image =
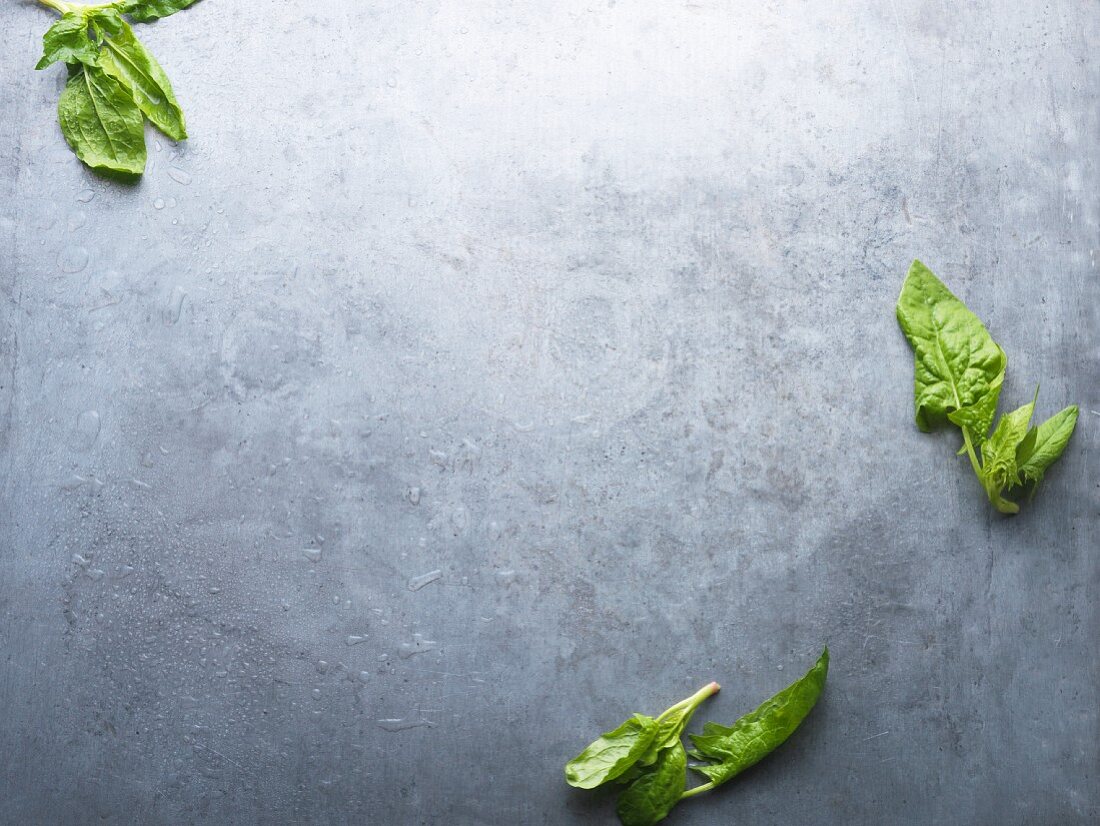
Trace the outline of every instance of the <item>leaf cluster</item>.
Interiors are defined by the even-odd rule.
[[[1030,403],[1002,415],[990,433],[1006,371],[1007,357],[977,317],[920,261],[914,261],[906,278],[896,307],[897,320],[914,351],[915,375],[914,389],[916,425],[927,433],[949,422],[960,428],[964,442],[959,454],[966,453],[991,503],[1002,513],[1016,514],[1020,506],[1006,495],[1017,487],[1031,487],[1032,495],[1048,468],[1062,455],[1078,419],[1078,406],[1070,405],[1037,426],[1031,423],[1038,391]]]
[[[58,101],[58,117],[63,134],[76,155],[91,168],[133,175],[143,172],[146,160],[144,125],[145,118],[167,136],[177,141],[187,137],[184,115],[164,70],[134,33],[129,21],[148,23],[190,6],[197,0],[122,0],[96,5],[84,5],[52,0],[39,0],[62,15],[43,36],[43,54],[36,67],[41,70],[58,62],[67,64],[70,76]]]
[[[611,782],[625,785],[617,804],[617,813],[623,826],[651,826],[663,820],[680,800],[714,789],[764,758],[792,734],[816,703],[824,687],[829,663],[827,647],[812,668],[801,678],[728,727],[706,722],[702,733],[689,735],[694,747],[689,755],[699,762],[691,764],[681,738],[697,707],[720,689],[714,681],[655,718],[636,713],[614,730],[604,733],[565,766],[566,781],[576,788],[591,789]],[[703,784],[687,789],[688,768],[707,779]]]

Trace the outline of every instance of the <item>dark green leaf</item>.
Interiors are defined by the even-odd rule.
[[[1021,443],[1021,449],[1017,455],[1018,474],[1023,481],[1038,483],[1042,480],[1044,473],[1062,454],[1074,430],[1078,415],[1078,407],[1073,405],[1067,407],[1038,426],[1035,432],[1035,437],[1031,444]]]
[[[991,425],[1004,376],[1006,361],[1005,354],[993,340],[978,318],[958,299],[919,261],[913,261],[897,304],[897,318],[915,353],[915,375],[914,390],[917,426],[924,431],[930,431],[948,420],[969,428],[976,441],[981,442]]]
[[[134,20],[140,22],[150,22],[182,10],[194,4],[198,0],[129,0],[121,6],[121,11],[129,16]]]
[[[84,13],[70,13],[65,14],[51,26],[43,36],[43,56],[36,65],[36,69],[43,69],[56,62],[96,64],[98,57],[98,47],[89,36],[89,23]]]
[[[186,139],[185,119],[166,74],[152,55],[135,36],[130,26],[119,18],[116,22],[120,24],[114,31],[105,31],[100,56],[100,65],[104,72],[116,79],[121,85],[130,90],[135,103],[155,126],[174,140]]]
[[[616,729],[603,734],[566,765],[565,772],[567,783],[578,788],[591,789],[615,779],[632,767],[647,751],[658,731],[658,725],[655,719],[644,715],[636,714]]]
[[[653,769],[641,775],[620,795],[617,806],[617,813],[623,826],[651,826],[663,820],[680,799],[686,784],[686,755],[682,743],[677,739],[672,745],[660,751]]]
[[[90,167],[139,175],[144,169],[146,157],[142,115],[129,93],[96,66],[82,66],[71,76],[59,99],[58,112],[62,132],[78,157]]]
[[[758,762],[780,745],[792,734],[816,703],[824,687],[828,671],[829,655],[827,647],[812,668],[801,678],[728,727],[707,722],[701,735],[689,735],[697,751],[713,763],[691,768],[704,775],[717,787]]]

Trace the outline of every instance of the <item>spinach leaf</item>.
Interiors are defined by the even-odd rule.
[[[1026,440],[1021,444],[1016,456],[1018,473],[1023,481],[1039,484],[1045,472],[1062,454],[1074,429],[1078,416],[1078,409],[1076,405],[1067,407],[1032,430],[1034,437],[1029,444]]]
[[[683,745],[678,737],[671,745],[660,750],[653,768],[640,776],[620,795],[617,805],[617,813],[623,826],[651,826],[663,820],[680,799],[684,791],[687,760]]]
[[[182,10],[194,4],[198,0],[129,0],[122,4],[122,11],[137,22],[150,22]]]
[[[656,719],[636,714],[617,729],[606,733],[566,765],[566,781],[579,788],[592,788],[611,781],[627,785],[618,799],[617,812],[623,826],[651,826],[663,820],[680,800],[708,791],[760,760],[788,737],[815,704],[826,679],[829,657],[827,648],[808,674],[728,728],[707,722],[701,735],[690,735],[697,748],[691,754],[707,764],[690,767],[710,778],[706,783],[687,790],[687,755],[680,737],[698,706],[720,689],[715,681],[665,711]]]
[[[566,765],[565,772],[567,782],[572,786],[584,789],[591,789],[615,779],[632,767],[646,753],[657,734],[658,726],[656,719],[636,713],[616,729],[603,734]]]
[[[1001,497],[1000,492],[1007,487],[1016,485],[1020,482],[1017,472],[1017,451],[1029,434],[1029,425],[1035,401],[1002,416],[990,437],[982,446],[982,480],[991,501],[1003,513],[1018,513],[1018,505]]]
[[[927,432],[941,425],[948,419],[968,428],[981,440],[991,424],[1005,371],[1006,357],[977,317],[971,312],[919,261],[913,261],[897,304],[897,318],[915,353],[915,383],[916,423],[920,429]]]
[[[1012,488],[1026,484],[1036,485],[1047,468],[1061,455],[1075,426],[1077,407],[1068,407],[1038,428],[1028,429],[1036,401],[1003,415],[991,435],[986,435],[992,424],[1005,375],[1007,361],[1004,351],[996,344],[978,318],[919,261],[912,262],[896,306],[897,319],[914,352],[914,393],[917,427],[926,432],[949,422],[959,426],[964,440],[959,453],[966,454],[991,503],[1004,514],[1018,513],[1018,504],[1004,497]]]
[[[657,718],[658,731],[648,750],[638,761],[640,766],[648,766],[656,761],[661,751],[680,741],[683,732],[698,706],[706,699],[719,691],[720,687],[718,683],[712,682],[691,696],[669,708]]]
[[[692,765],[692,769],[708,778],[709,782],[689,791],[688,796],[713,788],[727,781],[758,762],[787,740],[815,705],[824,687],[828,671],[829,653],[827,647],[812,668],[801,678],[728,727],[712,723],[705,724],[702,735],[689,735],[697,753],[710,762],[703,765]]]
[[[136,36],[123,14],[140,23],[157,19],[192,5],[195,0],[116,0],[89,6],[61,0],[37,0],[41,4],[61,14],[61,18],[43,35],[43,55],[36,67],[40,69],[61,61],[69,66],[70,79],[59,101],[59,119],[63,134],[79,158],[92,168],[139,175],[144,169],[145,155],[143,124],[145,117],[172,140],[184,140],[187,136],[184,115],[164,70]],[[128,105],[121,97],[129,97]]]
[[[146,158],[142,115],[128,91],[96,66],[87,65],[79,67],[68,81],[59,99],[58,116],[63,134],[77,156],[89,166],[129,174],[139,174],[143,171]]]
[[[41,70],[59,61],[69,63],[83,63],[96,64],[98,55],[98,47],[89,36],[89,25],[86,17],[83,13],[67,12],[55,23],[47,31],[43,36],[43,56],[36,65],[36,69]]]
[[[182,140],[187,137],[183,113],[176,99],[169,81],[161,66],[135,36],[130,26],[119,18],[120,27],[108,36],[102,38],[103,47],[100,53],[100,67],[130,90],[135,102],[145,116],[159,129],[174,140]]]
[[[605,733],[565,766],[566,778],[570,785],[580,788],[593,788],[613,780],[632,781],[642,774],[644,768],[657,762],[662,751],[679,742],[682,732],[698,705],[721,688],[713,681],[691,696],[667,709],[656,719],[637,713],[615,730]]]

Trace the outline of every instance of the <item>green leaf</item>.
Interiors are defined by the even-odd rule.
[[[565,772],[567,782],[576,788],[591,789],[615,779],[632,767],[647,751],[658,731],[657,720],[644,715],[636,714],[616,729],[603,734],[566,765]]]
[[[1022,442],[1016,458],[1018,473],[1021,480],[1037,484],[1041,481],[1045,472],[1062,454],[1074,430],[1078,416],[1078,407],[1072,404],[1045,421],[1035,429],[1035,439],[1029,444]]]
[[[640,766],[648,766],[656,761],[660,752],[679,741],[685,728],[690,721],[695,711],[702,702],[717,692],[721,688],[716,682],[712,682],[691,696],[669,708],[657,718],[658,730],[648,750],[638,761]]]
[[[678,737],[672,745],[660,751],[653,769],[641,775],[620,795],[617,806],[617,813],[623,826],[651,826],[663,820],[680,799],[686,784],[686,754],[683,746]]]
[[[168,16],[184,9],[194,4],[198,0],[129,0],[121,5],[121,11],[137,22],[150,22]]]
[[[96,66],[85,65],[79,68],[70,78],[59,99],[58,114],[63,134],[77,156],[89,167],[139,175],[143,170],[146,158],[142,115],[128,92]]]
[[[103,70],[130,91],[137,106],[154,125],[172,139],[181,141],[187,137],[183,112],[176,99],[167,76],[157,61],[135,36],[130,26],[119,18],[117,28],[113,31],[104,31],[100,56],[100,65]]]
[[[789,738],[816,703],[824,687],[828,671],[829,655],[827,647],[812,668],[801,678],[728,727],[707,722],[702,733],[689,735],[697,751],[712,762],[692,769],[707,777],[714,786],[722,784],[758,762]]]
[[[53,24],[43,36],[43,55],[36,65],[36,69],[41,70],[59,61],[67,63],[83,63],[94,65],[98,59],[98,48],[89,35],[89,24],[85,14],[78,12],[68,12]]]
[[[917,425],[922,431],[931,431],[948,420],[968,428],[979,444],[991,425],[1004,376],[1007,361],[1004,352],[993,340],[980,320],[958,299],[919,261],[913,261],[896,306],[897,319],[915,354],[915,417]]]
[[[982,446],[982,481],[991,502],[1003,513],[1018,513],[1019,506],[1003,498],[1002,494],[1005,489],[1020,483],[1017,471],[1017,455],[1019,447],[1028,437],[1030,420],[1036,403],[1034,397],[1032,402],[1002,416],[990,437]]]

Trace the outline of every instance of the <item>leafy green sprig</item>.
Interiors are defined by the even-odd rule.
[[[655,718],[636,713],[616,729],[605,733],[564,766],[567,783],[577,788],[590,789],[609,783],[627,784],[617,802],[617,813],[623,826],[651,826],[663,820],[678,802],[716,788],[760,761],[789,738],[816,703],[825,685],[830,657],[827,647],[812,668],[795,682],[728,727],[708,722],[701,733],[688,735],[695,748],[688,753],[680,738],[698,706],[720,689],[714,681]],[[687,789],[688,768],[703,776],[707,782]],[[688,755],[700,762],[688,765]]]
[[[920,261],[912,262],[898,301],[895,314],[915,354],[915,420],[919,429],[928,433],[949,421],[960,428],[964,441],[959,453],[966,454],[991,503],[1002,513],[1016,514],[1020,506],[1005,495],[1015,488],[1030,486],[1033,493],[1049,467],[1061,456],[1076,425],[1078,406],[1068,406],[1038,426],[1030,425],[1038,392],[1030,403],[1003,415],[990,433],[1006,371],[1007,358],[1002,348],[995,343],[980,320]]]
[[[198,0],[121,0],[95,5],[76,4],[62,0],[37,0],[41,4],[62,15],[43,36],[43,55],[35,68],[42,69],[61,61],[69,67],[69,79],[58,101],[58,117],[63,134],[77,157],[91,168],[133,175],[143,172],[146,160],[143,120],[148,119],[157,129],[176,141],[187,137],[184,115],[165,72],[144,45],[137,39],[128,21],[147,23],[174,13],[191,5]]]

